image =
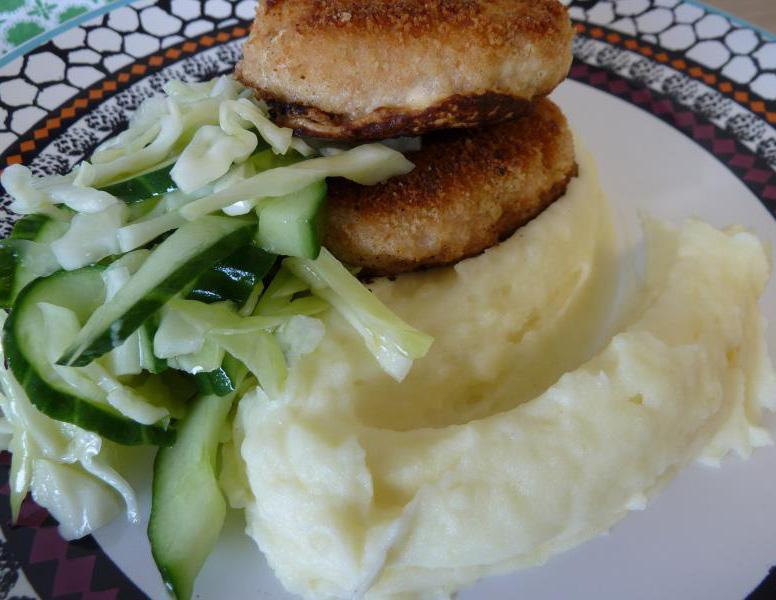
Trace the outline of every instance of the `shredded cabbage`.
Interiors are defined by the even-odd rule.
[[[14,164],[5,168],[0,176],[0,183],[12,198],[9,209],[18,214],[30,214],[34,213],[50,215],[59,218],[59,213],[48,194],[35,186],[31,171],[26,167],[19,164]]]
[[[159,236],[175,229],[186,223],[185,219],[177,212],[179,208],[194,199],[202,197],[212,190],[204,188],[191,195],[179,191],[175,191],[164,195],[160,201],[144,216],[122,227],[118,232],[119,245],[122,252],[128,252],[151,242]]]
[[[142,370],[140,351],[140,339],[139,332],[135,331],[120,345],[107,354],[104,359],[110,367],[111,371],[118,376],[141,374]],[[105,285],[106,302],[115,296],[131,277],[130,269],[124,264],[113,263],[101,274]],[[125,256],[132,256],[133,253]]]
[[[138,507],[134,492],[127,482],[111,465],[105,451],[111,445],[99,436],[68,423],[59,422],[44,415],[35,408],[10,371],[3,366],[5,359],[0,349],[0,403],[5,417],[13,430],[10,447],[13,453],[10,486],[13,519],[18,517],[20,504],[30,487],[37,501],[52,512],[59,521],[61,534],[68,539],[85,535],[111,518],[119,508],[114,494],[123,499],[127,517],[131,522],[138,522]],[[92,480],[102,482],[103,486],[81,485],[89,474]],[[71,470],[51,469],[50,464],[69,465]],[[78,510],[64,510],[67,506],[80,508]],[[0,326],[6,316],[0,314]]]
[[[223,100],[219,107],[219,126],[205,126],[198,130],[177,161],[172,171],[172,178],[183,192],[191,192],[225,175],[233,164],[243,163],[258,146],[258,137],[246,127],[254,127],[261,138],[268,143],[276,154],[286,154],[291,147],[304,156],[310,155],[314,150],[301,140],[292,138],[292,129],[279,127],[268,118],[265,110],[255,103],[245,98],[240,98],[235,100]]]
[[[169,413],[166,408],[152,404],[131,388],[122,384],[96,361],[82,368],[106,394],[107,402],[123,415],[141,424],[148,425],[159,423],[166,427],[169,419]]]
[[[118,246],[121,252],[127,252],[141,247],[149,243],[161,235],[167,232],[178,228],[187,222],[178,212],[171,212],[162,215],[132,223],[122,227],[116,232]]]
[[[273,397],[280,393],[286,378],[286,367],[283,352],[271,331],[283,324],[289,317],[250,316],[242,317],[228,302],[208,304],[192,300],[174,299],[164,309],[159,327],[154,338],[154,352],[156,356],[173,360],[173,364],[189,372],[211,371],[221,363],[214,365],[217,353],[227,352],[242,362],[254,374],[268,394]]]
[[[93,153],[91,159],[92,165],[85,163],[88,170],[93,165],[103,164],[134,153],[142,149],[154,140],[160,131],[160,119],[169,113],[169,106],[164,97],[151,97],[142,102],[130,119],[128,128],[122,133],[103,142]]]
[[[216,334],[212,337],[227,352],[243,363],[256,378],[263,389],[270,398],[277,398],[282,391],[287,377],[287,368],[283,353],[274,335],[263,331],[256,331],[247,333],[225,334]]]
[[[274,314],[275,311],[284,307],[289,303],[294,295],[309,290],[310,286],[304,281],[296,276],[287,269],[281,266],[257,304],[256,311],[257,314]]]
[[[94,213],[79,213],[74,216],[67,232],[60,238],[51,243],[51,248],[59,264],[66,270],[74,270],[97,262],[105,257],[121,252],[118,240],[118,232],[125,220],[127,209],[123,203],[117,203],[100,212]]]
[[[84,172],[89,174],[80,183],[98,187],[132,174],[144,171],[161,163],[176,153],[178,142],[188,142],[188,137],[206,125],[214,125],[217,121],[220,98],[208,98],[189,104],[180,104],[169,97],[166,101],[168,111],[157,118],[158,125],[151,125],[152,129],[158,127],[158,132],[150,143],[132,152],[122,153],[107,162],[92,162],[90,167]]]
[[[230,133],[218,126],[206,125],[199,129],[176,162],[171,172],[172,178],[182,191],[188,193],[194,191],[226,174],[232,164],[246,160],[257,147],[258,139],[255,134],[237,127],[234,133]]]
[[[44,321],[44,325],[48,334],[47,343],[47,358],[56,373],[62,380],[79,393],[90,398],[99,398],[103,395],[100,389],[88,374],[82,369],[57,365],[56,361],[63,348],[67,347],[81,326],[75,314],[69,309],[46,302],[40,302],[37,306]]]
[[[165,83],[163,87],[164,92],[169,96],[179,101],[186,103],[194,102],[208,98],[217,97],[228,99],[237,98],[240,93],[245,89],[244,86],[232,77],[224,75],[204,82],[186,82],[178,80],[171,80]]]
[[[75,211],[81,213],[97,213],[102,211],[119,202],[117,198],[106,192],[89,187],[72,184],[62,184],[53,186],[49,190],[49,194],[55,203],[59,204],[63,204]]]
[[[236,99],[243,90],[243,86],[230,77],[223,77],[204,83],[186,83],[178,81],[168,82],[164,87],[168,97],[156,97],[145,100],[134,114],[126,131],[102,144],[92,156],[92,163],[85,169],[90,173],[85,180],[87,186],[97,182],[104,184],[124,174],[140,172],[157,164],[170,155],[181,138],[185,140],[204,125],[215,125],[218,121],[218,108],[222,101]]]
[[[165,408],[152,404],[131,388],[120,383],[98,360],[83,367],[72,367],[56,365],[55,361],[76,337],[80,329],[80,324],[75,314],[69,309],[49,303],[42,302],[37,305],[43,316],[46,329],[52,335],[47,353],[49,359],[59,375],[78,390],[89,388],[88,396],[94,398],[104,395],[107,403],[125,416],[142,424],[148,425],[164,421],[169,417],[169,413]]]
[[[177,104],[168,100],[168,113],[158,118],[158,130],[152,142],[133,152],[120,155],[108,162],[92,163],[89,173],[89,181],[83,183],[86,185],[100,186],[132,173],[137,173],[147,169],[161,162],[170,155],[173,147],[182,134],[187,124]]]
[[[264,285],[262,281],[258,281],[251,291],[243,306],[239,307],[238,314],[243,317],[252,315],[264,290]]]
[[[119,496],[106,484],[77,467],[42,458],[35,458],[32,462],[31,490],[33,498],[39,505],[44,506],[59,523],[59,533],[66,541],[83,537],[113,520],[121,510],[121,501]]]
[[[294,257],[285,259],[283,265],[298,277],[308,283],[314,293],[324,299],[356,329],[365,341],[367,347],[385,371],[398,381],[402,381],[411,367],[413,360],[425,356],[433,341],[432,337],[413,328],[392,312],[351,274],[327,249],[323,248],[319,257],[315,260]]]
[[[104,359],[109,366],[110,371],[116,376],[135,375],[140,374],[146,366],[144,359],[143,352],[145,345],[143,337],[144,332],[142,328],[134,332],[120,345],[107,354]],[[102,276],[105,286],[105,300],[107,301],[114,297],[140,267],[150,254],[149,250],[137,250],[124,255],[115,261],[103,271]]]
[[[291,318],[298,315],[303,316],[311,316],[319,314],[328,310],[329,304],[320,298],[312,295],[298,296],[303,293],[309,292],[310,288],[308,284],[295,276],[286,269],[281,267],[278,271],[266,290],[261,296],[252,314],[268,317],[284,317]]]
[[[234,166],[214,184],[213,190],[216,194],[254,175],[256,172],[248,161]],[[255,206],[258,198],[247,198],[224,207],[223,212],[229,216],[239,216],[247,214],[251,212]]]
[[[113,262],[106,268],[106,272],[110,272],[114,270],[127,270],[130,276],[136,273],[151,254],[151,251],[147,249],[140,249],[124,254]],[[126,283],[126,281],[120,282],[117,278],[111,281],[111,285],[115,287],[115,292]],[[107,289],[106,294],[109,298],[114,294],[112,289]],[[115,277],[109,275],[106,277]]]
[[[219,112],[220,127],[226,132],[232,135],[236,135],[245,130],[242,126],[241,120],[247,121],[257,130],[259,134],[271,147],[276,154],[284,154],[291,148],[293,129],[276,126],[261,108],[246,98],[222,102]]]
[[[417,138],[347,148],[324,146],[320,157],[293,163],[317,152],[311,145],[269,120],[267,107],[231,76],[202,83],[169,82],[163,87],[168,97],[145,100],[134,114],[126,131],[106,141],[69,175],[34,179],[29,169],[16,164],[5,169],[0,181],[13,198],[12,211],[45,214],[70,223],[66,233],[49,245],[17,239],[23,274],[32,278],[49,274],[60,267],[71,270],[95,263],[111,255],[126,253],[103,271],[107,302],[116,297],[151,252],[136,249],[196,218],[221,209],[229,216],[248,214],[264,199],[287,195],[327,177],[344,177],[368,186],[415,168],[398,150],[417,149]],[[355,326],[384,369],[401,380],[414,359],[424,355],[432,340],[392,314],[324,249],[318,260],[288,259],[265,291],[259,282],[240,311],[231,303],[210,304],[175,298],[162,309],[159,327],[151,338],[151,326],[146,324],[109,353],[83,367],[57,366],[56,361],[82,330],[75,313],[52,302],[37,303],[47,331],[47,356],[59,377],[76,391],[142,424],[167,424],[171,417],[181,418],[186,412],[180,394],[172,398],[165,379],[144,374],[157,366],[157,359],[167,359],[171,367],[193,374],[213,371],[226,361],[240,362],[243,376],[249,370],[261,386],[254,393],[274,399],[283,393],[288,364],[317,349],[325,333],[324,322],[311,317],[333,307]],[[12,512],[15,519],[27,490],[60,521],[60,532],[68,539],[84,536],[112,519],[124,504],[128,519],[137,521],[136,496],[108,456],[116,447],[98,435],[40,414],[4,364],[0,347],[0,443],[13,451],[10,479]],[[98,188],[173,162],[171,177],[180,190],[130,209],[120,199]],[[257,146],[266,142],[271,149],[254,154]]]
[[[65,220],[69,217],[65,212],[57,208],[55,204],[63,204],[74,211],[84,213],[98,213],[120,201],[110,194],[72,181],[72,177],[53,176],[41,178],[34,178],[29,168],[16,164],[5,169],[0,177],[0,181],[13,199],[10,209],[19,214],[44,214],[60,220]],[[88,169],[84,170],[84,164],[78,174],[89,173]],[[82,175],[79,179],[85,179]]]
[[[20,262],[16,272],[18,290],[22,289],[26,284],[38,278],[47,276],[60,269],[60,265],[53,253],[50,244],[45,244],[22,239],[5,239],[0,241],[0,246],[13,248],[15,259]]]
[[[364,185],[372,185],[396,175],[405,174],[412,170],[415,166],[400,153],[381,144],[364,144],[341,154],[302,161],[289,166],[270,169],[237,183],[229,188],[190,203],[181,208],[181,213],[187,220],[193,220],[199,217],[224,208],[238,201],[258,196],[271,197],[287,195],[327,177],[344,177]]]
[[[0,449],[5,450],[9,450],[13,432],[13,427],[5,417],[0,416]],[[1,407],[5,399],[4,399],[0,401],[0,405]],[[2,392],[0,388],[0,396]]]
[[[167,360],[171,367],[193,374],[203,373],[213,371],[221,366],[225,355],[224,349],[214,340],[206,337],[199,351],[189,354],[178,355]]]
[[[177,310],[175,305],[179,300],[171,300],[162,310],[162,316],[153,340],[153,351],[155,356],[162,359],[170,359],[175,357],[194,354],[200,351],[204,343],[206,328],[197,323],[192,323],[184,317],[181,310]]]
[[[230,302],[206,304],[198,301],[176,298],[167,303],[162,311],[162,317],[154,339],[154,354],[160,358],[170,358],[194,354],[201,351],[207,335],[212,334],[234,335],[246,333],[251,334],[274,329],[283,323],[288,317],[262,316],[241,316]]]

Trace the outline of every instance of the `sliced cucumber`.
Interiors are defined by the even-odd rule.
[[[225,396],[237,390],[238,383],[247,373],[247,368],[239,361],[229,354],[226,354],[221,366],[213,371],[202,373],[198,373],[194,378],[198,388],[202,394],[207,394],[221,396]]]
[[[30,214],[24,216],[15,223],[9,239],[18,239],[34,241],[41,243],[48,243],[60,237],[68,227],[68,222],[57,220],[45,215],[35,214]]]
[[[58,268],[56,260],[45,245],[62,236],[68,230],[68,223],[42,215],[30,214],[17,221],[9,238],[0,242],[0,307],[9,308],[20,291],[32,280],[49,274]]]
[[[201,396],[195,400],[188,415],[181,425],[174,445],[160,450],[155,459],[152,495],[152,505],[148,531],[153,557],[168,588],[180,600],[187,600],[191,597],[195,578],[219,538],[226,512],[226,502],[218,486],[215,467],[219,439],[234,399],[234,393],[224,397],[212,395]]]
[[[15,296],[17,287],[16,280],[18,273],[20,260],[19,255],[18,246],[12,243],[8,240],[2,240],[0,243],[0,307],[5,308],[9,308],[12,303]]]
[[[219,302],[228,300],[240,305],[245,303],[256,285],[266,276],[276,262],[277,256],[269,253],[252,243],[239,249],[223,260],[215,264],[197,279],[187,298],[207,303]]]
[[[171,298],[212,265],[248,243],[255,232],[255,221],[224,217],[207,217],[186,224],[161,243],[116,296],[95,310],[71,346],[60,359],[59,364],[70,366],[83,366],[120,344]]]
[[[177,186],[172,179],[170,173],[174,165],[174,161],[160,167],[154,167],[153,169],[112,184],[100,187],[100,189],[118,198],[128,204],[132,204],[177,190]]]
[[[100,267],[89,267],[69,272],[60,271],[48,277],[39,279],[27,286],[18,297],[3,329],[3,345],[11,370],[35,406],[43,413],[54,419],[71,423],[99,434],[118,443],[130,445],[148,443],[162,445],[173,443],[174,432],[152,425],[142,425],[123,416],[109,405],[101,392],[90,396],[87,389],[76,391],[57,372],[48,359],[48,340],[50,332],[46,331],[43,317],[38,307],[40,302],[54,303],[73,311],[82,323],[102,303],[105,291]]]
[[[178,190],[178,185],[172,180],[171,172],[176,162],[173,161],[161,167],[157,167],[139,174],[100,188],[128,204],[134,204]],[[259,149],[249,159],[252,165],[258,170],[263,170],[277,166],[286,166],[302,160],[302,156],[293,151],[284,155],[278,156],[264,145],[260,144]]]
[[[313,259],[318,257],[321,247],[320,234],[321,216],[326,194],[326,184],[323,180],[312,184],[296,192],[287,195],[264,200],[257,211],[259,215],[258,244],[264,249],[275,254]]]
[[[168,369],[167,360],[156,357],[153,352],[153,340],[155,333],[158,328],[158,321],[155,316],[146,320],[138,330],[140,338],[140,363],[142,368],[153,374],[160,374]]]

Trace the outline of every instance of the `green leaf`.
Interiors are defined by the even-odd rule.
[[[25,0],[0,0],[0,12],[10,12],[14,11],[20,7],[24,5]]]
[[[6,39],[11,45],[18,46],[30,39],[44,32],[44,28],[38,24],[32,21],[20,21],[8,29],[6,33]]]
[[[81,5],[77,5],[69,7],[59,14],[58,18],[58,22],[63,23],[80,15],[88,11],[88,7]]]

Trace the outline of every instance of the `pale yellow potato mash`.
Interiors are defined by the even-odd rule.
[[[590,157],[580,150],[580,174],[563,198],[503,244],[451,268],[375,282],[373,291],[408,322],[436,338],[431,351],[400,384],[387,377],[362,346],[362,339],[333,313],[326,318],[327,335],[319,348],[293,365],[284,398],[271,402],[257,392],[242,399],[235,422],[235,443],[248,478],[244,488],[229,481],[230,501],[246,509],[247,529],[289,590],[309,598],[401,597],[429,597],[458,589],[484,576],[531,565],[607,530],[630,510],[639,508],[683,466],[700,457],[714,462],[731,449],[746,457],[753,447],[771,442],[766,431],[757,427],[761,406],[776,399],[776,384],[764,340],[758,301],[769,275],[769,260],[760,242],[746,231],[720,231],[699,222],[689,222],[677,229],[658,222],[647,224],[648,260],[647,279],[612,332],[617,267],[610,218]]]

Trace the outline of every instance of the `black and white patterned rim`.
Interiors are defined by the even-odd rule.
[[[126,2],[121,0],[109,11],[76,24],[23,55],[0,60],[0,168],[19,161],[29,165],[37,175],[64,172],[88,156],[101,141],[125,127],[129,115],[143,99],[157,92],[168,79],[203,80],[232,70],[254,10],[255,0],[174,0]],[[673,0],[564,1],[578,29],[572,78],[617,96],[654,114],[711,152],[758,196],[776,217],[776,37],[698,4]],[[27,514],[37,515],[11,531],[5,510],[0,510],[4,542],[0,539],[0,598],[20,593],[28,583],[41,598],[53,595],[57,573],[66,570],[63,561],[90,560],[100,568],[84,570],[71,597],[143,597],[91,539],[78,545],[65,545],[60,555],[33,563],[31,546],[38,535],[51,536],[53,521],[27,500]],[[0,204],[0,235],[7,233],[12,221],[5,197]],[[8,470],[7,461],[0,461],[0,470]]]

